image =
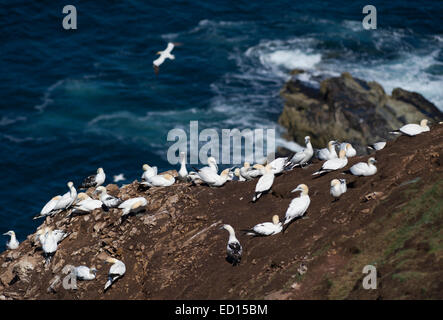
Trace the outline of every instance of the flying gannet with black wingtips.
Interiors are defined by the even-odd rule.
[[[160,55],[158,58],[153,61],[153,67],[156,75],[158,75],[160,65],[163,64],[166,59],[174,60],[175,58],[175,56],[171,54],[171,53],[174,48],[174,47],[179,45],[179,43],[175,43],[169,42],[166,49],[162,51],[158,51],[157,54]]]
[[[323,174],[336,170],[338,170],[346,166],[348,162],[348,160],[346,157],[346,150],[340,150],[339,153],[339,158],[332,159],[327,161],[323,163],[321,170],[317,171],[318,172],[313,173],[313,175]]]
[[[334,179],[331,181],[330,188],[330,194],[335,198],[339,198],[342,194],[346,192],[347,190],[346,180],[344,179]]]
[[[110,268],[108,275],[108,279],[105,285],[104,290],[105,291],[107,291],[111,286],[114,283],[125,274],[126,270],[126,268],[125,264],[121,261],[111,257],[106,259],[106,262],[111,263],[113,264]]]
[[[229,237],[227,247],[227,261],[231,263],[234,267],[240,263],[242,255],[242,247],[240,243],[237,238],[236,238],[234,229],[230,225],[226,224],[225,224],[219,229],[224,229],[228,231],[229,233]]]
[[[309,189],[306,184],[300,184],[294,190],[290,191],[293,192],[301,191],[300,196],[293,199],[290,204],[286,212],[285,217],[284,225],[286,225],[295,219],[303,216],[307,210],[310,204]]]
[[[19,246],[19,242],[16,238],[16,235],[14,231],[11,230],[7,232],[2,235],[9,236],[10,236],[10,240],[6,242],[6,245],[7,249],[12,250],[14,250],[18,248]]]
[[[430,129],[428,125],[428,121],[427,119],[423,119],[422,121],[421,119],[420,125],[416,124],[407,124],[403,126],[399,129],[391,132],[389,133],[396,134],[405,134],[409,136],[414,136],[424,132],[430,131]]]
[[[272,219],[272,222],[266,222],[255,225],[253,228],[249,229],[241,230],[242,231],[247,235],[254,236],[267,236],[274,235],[281,232],[283,227],[278,215],[274,215]]]
[[[305,141],[306,147],[304,148],[300,151],[294,154],[287,166],[292,169],[293,167],[298,166],[302,166],[309,162],[312,158],[314,154],[314,150],[311,143],[310,138],[310,136],[305,136]]]
[[[351,167],[349,171],[354,175],[359,176],[370,176],[376,174],[377,170],[375,164],[377,161],[372,157],[370,157],[367,162],[360,162],[355,164]]]
[[[100,201],[108,208],[114,208],[121,204],[123,202],[121,199],[108,194],[107,191],[107,190],[104,186],[99,186],[94,192],[95,194],[96,192],[99,196]]]
[[[92,187],[97,187],[103,184],[106,178],[105,172],[104,172],[103,168],[98,168],[96,173],[97,174],[88,176],[83,182],[80,187],[80,189],[86,189]]]
[[[275,177],[275,176],[272,170],[272,168],[268,163],[264,169],[264,173],[260,178],[257,183],[255,189],[255,193],[253,197],[252,202],[256,202],[261,196],[264,193],[268,192],[272,187]]]
[[[337,141],[329,141],[328,143],[328,147],[319,150],[317,155],[318,159],[323,160],[327,160],[334,159],[338,157],[336,151],[335,146],[337,143]]]

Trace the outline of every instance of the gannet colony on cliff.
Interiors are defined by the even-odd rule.
[[[221,187],[229,181],[234,180],[241,182],[257,179],[255,189],[251,191],[252,205],[265,193],[271,191],[276,175],[292,170],[306,170],[314,155],[314,151],[309,136],[305,136],[306,147],[292,156],[279,158],[272,161],[253,165],[247,162],[240,168],[233,167],[223,170],[220,175],[216,159],[212,157],[208,157],[208,165],[189,173],[186,167],[186,157],[185,153],[180,154],[180,167],[177,180],[169,173],[158,173],[157,167],[144,164],[140,185],[150,188],[168,187],[176,183],[187,183],[194,186],[198,182],[208,187],[215,188]],[[69,190],[63,196],[57,195],[44,205],[42,211],[33,219],[64,214],[69,216],[75,213],[87,214],[95,210],[121,210],[121,224],[132,214],[145,211],[149,201],[144,197],[137,197],[123,200],[108,194],[104,184],[106,177],[103,168],[97,168],[97,174],[86,178],[79,187],[87,190],[78,194],[72,181],[67,183]],[[251,228],[241,229],[245,236],[271,236],[286,230],[289,225],[305,215],[310,205],[309,188],[306,184],[300,183],[291,192],[300,192],[289,204],[282,221],[278,214],[274,215],[271,222],[259,223]],[[319,171],[313,173],[313,175],[320,175],[345,168],[348,163],[348,157],[356,156],[356,151],[351,144],[345,142],[340,144],[335,140],[328,142],[328,147],[317,151],[317,156],[325,161]],[[42,248],[45,266],[50,264],[52,258],[56,255],[59,243],[71,235],[65,230],[55,230],[49,227],[40,227],[37,231],[33,241]],[[229,232],[229,236],[226,251],[228,261],[234,265],[240,264],[243,250],[232,226],[225,223],[221,228]],[[109,256],[105,261],[112,263],[104,289],[106,292],[120,278],[124,276],[126,269],[124,262]],[[367,161],[359,162],[340,174],[350,173],[356,176],[369,176],[377,173],[375,157],[369,157]],[[347,187],[345,179],[336,178],[331,180],[329,188],[331,197],[337,199],[345,194]],[[412,136],[428,131],[427,120],[422,120],[420,124],[409,124],[400,128],[397,132]],[[83,280],[94,280],[98,269],[80,266],[74,269],[77,278]],[[2,234],[11,238],[6,244],[7,250],[15,250],[21,246],[13,230]],[[376,151],[382,149],[386,146],[386,142],[377,142],[369,147]],[[341,145],[338,156],[334,147]],[[302,169],[294,169],[298,166],[306,167]],[[173,49],[168,44],[169,52]]]

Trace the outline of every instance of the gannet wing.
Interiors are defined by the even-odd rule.
[[[173,50],[175,45],[173,44],[175,43],[169,42],[166,49],[165,48],[164,52],[170,54],[172,50]]]

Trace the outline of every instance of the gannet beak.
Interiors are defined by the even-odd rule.
[[[8,231],[7,233],[2,234],[4,235],[9,235]]]
[[[301,191],[303,190],[299,187],[296,188],[291,191],[291,193],[299,191]]]

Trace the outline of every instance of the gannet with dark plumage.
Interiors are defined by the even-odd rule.
[[[175,56],[171,54],[172,51],[177,44],[175,43],[169,42],[166,49],[162,51],[158,51],[157,54],[160,55],[158,58],[153,61],[153,67],[156,74],[158,74],[160,65],[164,63],[165,59],[175,60]]]
[[[310,198],[308,194],[309,188],[304,184],[300,184],[294,190],[290,191],[293,192],[301,191],[300,195],[292,200],[286,212],[285,217],[284,225],[288,224],[295,219],[303,216],[307,210],[310,204]]]
[[[2,235],[9,236],[10,236],[10,240],[7,241],[6,244],[7,249],[12,250],[17,249],[19,246],[19,242],[16,238],[16,235],[14,231],[11,230],[7,232]]]
[[[70,190],[64,194],[64,195],[59,198],[58,197],[58,196],[53,198],[51,201],[46,204],[44,208],[45,210],[43,215],[41,214],[35,216],[34,219],[35,219],[47,216],[51,216],[69,208],[76,200],[77,198],[77,192],[73,184],[71,181],[67,183],[67,185]],[[51,203],[52,200],[54,200],[55,201]],[[54,198],[58,198],[58,199],[59,200],[55,199]]]
[[[346,180],[344,179],[334,179],[331,181],[330,188],[330,194],[335,198],[339,198],[342,194],[346,192],[347,190]]]
[[[114,208],[121,204],[123,202],[122,200],[107,193],[107,189],[103,186],[99,186],[94,192],[95,194],[96,192],[99,196],[100,201],[108,208]]]
[[[272,219],[272,222],[268,222],[262,223],[256,225],[252,228],[250,229],[242,230],[246,235],[255,236],[267,236],[274,235],[281,232],[283,227],[281,222],[279,221],[279,217],[278,215],[274,215]]]
[[[389,133],[396,134],[401,134],[401,133],[405,134],[409,136],[414,136],[420,134],[420,133],[430,131],[430,129],[428,125],[428,121],[427,119],[423,119],[422,121],[421,119],[420,125],[416,124],[407,124],[403,126],[399,129],[391,132]]]
[[[340,150],[345,150],[346,152],[346,154],[345,154],[347,158],[353,157],[357,155],[355,148],[349,143],[348,143],[345,142],[340,144]]]
[[[111,263],[113,264],[110,268],[108,275],[108,279],[104,287],[104,291],[108,290],[111,285],[125,274],[126,270],[126,268],[125,264],[121,261],[111,257],[106,259],[106,262]]]
[[[310,161],[314,154],[314,150],[311,143],[310,138],[311,137],[307,136],[306,135],[305,140],[306,147],[304,148],[300,151],[294,154],[287,166],[292,167],[290,168],[300,165],[298,166],[302,166],[305,164]]]
[[[327,160],[334,159],[338,157],[336,152],[335,145],[338,143],[335,141],[329,141],[328,143],[328,147],[319,150],[317,155],[318,159],[323,160]]]
[[[348,162],[348,160],[345,155],[346,155],[346,151],[344,150],[340,150],[339,153],[339,158],[332,159],[325,162],[323,164],[321,169],[313,174],[314,175],[322,174],[330,172],[336,170],[338,170],[346,166]]]
[[[98,172],[94,175],[88,176],[83,182],[80,187],[80,189],[86,189],[92,187],[97,187],[103,184],[106,178],[105,172],[104,172],[103,168],[98,168],[97,171]]]
[[[142,182],[143,181],[147,181],[150,178],[157,175],[157,168],[156,166],[152,167],[147,164],[143,164],[142,168],[144,172],[143,173],[141,177]]]
[[[225,224],[219,229],[224,229],[228,231],[229,233],[229,237],[227,245],[227,260],[235,266],[236,265],[240,263],[242,255],[242,247],[240,243],[237,238],[236,238],[234,229],[230,225],[226,224]]]
[[[367,162],[360,162],[354,165],[350,168],[350,172],[354,175],[359,176],[369,176],[374,175],[377,171],[377,169],[375,165],[374,165],[377,161],[372,157],[370,157]]]
[[[275,176],[272,170],[272,168],[268,163],[264,169],[264,173],[260,178],[257,183],[255,189],[255,193],[252,200],[254,202],[258,200],[263,193],[268,192],[271,188],[274,181]]]
[[[89,280],[94,280],[96,277],[97,269],[84,266],[79,266],[74,268],[74,274],[78,280],[84,280],[82,281]]]

